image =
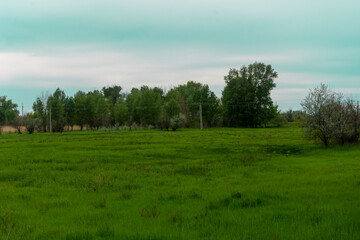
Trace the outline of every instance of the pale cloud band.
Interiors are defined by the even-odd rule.
[[[29,1],[13,0],[0,4],[0,95],[7,95],[19,103],[33,101],[41,90],[52,90],[57,87],[70,89],[70,91],[99,88],[103,86],[117,84],[128,90],[142,85],[157,86],[168,88],[192,80],[207,84],[220,96],[224,85],[223,76],[227,74],[229,68],[238,68],[256,61],[271,64],[278,73],[277,86],[272,95],[281,108],[300,108],[300,102],[308,90],[323,82],[328,84],[333,88],[341,89],[354,95],[360,90],[360,32],[357,25],[360,20],[358,12],[360,2],[356,0],[332,1],[321,0],[317,1],[305,0],[300,1],[276,0],[243,1],[229,0],[166,1],[158,0],[151,1],[143,0],[125,1],[103,0],[35,0]]]

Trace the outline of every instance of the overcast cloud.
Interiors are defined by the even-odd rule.
[[[89,90],[115,84],[119,85],[128,90],[142,85],[159,86],[168,89],[172,86],[191,80],[207,84],[219,97],[224,86],[223,76],[227,74],[229,68],[237,68],[255,61],[271,64],[279,74],[277,81],[277,87],[272,94],[274,99],[283,110],[290,107],[298,109],[309,88],[313,88],[321,82],[329,84],[333,88],[355,96],[360,92],[360,31],[357,25],[360,21],[359,9],[360,2],[355,0],[335,1],[289,1],[283,0],[237,1],[233,0],[217,1],[177,1],[173,0],[161,1],[69,0],[35,0],[29,1],[13,0],[0,3],[0,95],[6,95],[19,104],[23,103],[30,108],[36,97],[46,90],[52,91],[57,87],[65,89],[68,94],[72,94],[77,90]]]

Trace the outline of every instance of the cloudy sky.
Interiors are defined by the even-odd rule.
[[[115,84],[121,86],[126,90],[143,85],[158,86],[167,89],[190,80],[207,84],[219,97],[224,86],[223,78],[230,68],[237,68],[257,61],[272,65],[279,75],[276,88],[272,93],[273,99],[284,110],[290,108],[299,109],[301,101],[310,89],[322,82],[339,91],[356,97],[360,96],[360,1],[354,0],[331,1],[321,0],[218,0],[131,0],[12,0],[0,2],[0,96],[4,95],[30,110],[32,103],[42,92],[53,91],[58,87],[64,89],[67,94],[72,95],[78,90],[88,91]]]

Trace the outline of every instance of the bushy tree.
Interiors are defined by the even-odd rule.
[[[38,118],[33,114],[26,114],[28,115],[24,116],[23,121],[25,127],[28,133],[30,134],[34,133],[37,128],[38,130],[41,123],[41,120]]]
[[[118,99],[114,107],[114,113],[115,123],[119,125],[120,126],[126,124],[127,120],[128,122],[128,117],[129,113],[128,108],[123,98],[119,98],[121,99]]]
[[[115,110],[117,102],[124,97],[122,93],[121,94],[122,88],[121,86],[113,85],[115,86],[108,87],[104,87],[102,88],[102,92],[104,96],[108,103],[109,117],[109,123],[110,125],[114,125],[116,122]]]
[[[75,113],[74,112],[75,124],[77,124],[79,126],[81,131],[83,130],[84,126],[86,126],[89,120],[89,107],[87,104],[87,97],[86,93],[82,91],[78,91],[75,95],[74,97]]]
[[[186,122],[187,127],[195,127],[199,126],[199,121],[200,115],[199,108],[200,102],[202,105],[202,114],[204,122],[208,127],[214,126],[218,123],[221,118],[220,101],[212,91],[210,91],[209,86],[199,83],[192,81],[188,81],[186,84],[180,85],[172,89],[167,93],[166,98],[169,102],[172,99],[176,100],[180,106],[180,112],[185,116]]]
[[[66,95],[65,95],[64,91],[63,91],[58,88],[57,88],[53,94],[48,97],[47,102],[47,111],[50,116],[50,110],[51,112],[51,117],[52,131],[57,132],[62,132],[66,123],[65,114]]]
[[[37,97],[35,102],[34,102],[32,107],[34,112],[34,117],[39,119],[39,125],[38,127],[40,131],[46,132],[47,130],[48,123],[49,119],[49,117],[47,109],[47,103],[49,95],[48,93],[43,93],[42,92],[41,97]]]
[[[163,92],[160,88],[151,88],[147,86],[143,86],[139,89],[133,88],[126,98],[126,104],[129,110],[129,124],[135,123],[143,125],[152,125],[154,126],[158,124],[160,117],[162,104]]]
[[[1,97],[0,98],[0,129],[2,125],[8,124],[12,124],[13,122],[16,118],[19,113],[17,109],[17,104],[13,103],[12,100],[7,100],[5,96]]]
[[[270,120],[276,116],[276,111],[274,108],[273,102],[270,95],[271,90],[277,85],[273,82],[278,75],[270,65],[255,62],[254,64],[250,64],[248,67],[244,66],[240,69],[231,69],[225,79],[226,86],[223,91],[222,100],[224,108],[226,122],[230,126],[257,127],[262,125],[266,125]]]
[[[104,126],[108,126],[109,124],[110,113],[109,112],[109,106],[106,101],[105,97],[102,93],[101,91],[96,90],[87,94],[87,104],[88,124],[89,124],[91,128],[98,128]]]
[[[306,136],[312,139],[320,141],[327,147],[330,143],[337,143],[342,145],[348,142],[357,142],[359,137],[360,118],[359,111],[359,104],[350,99],[344,100],[342,95],[331,91],[326,85],[322,84],[318,87],[310,91],[308,95],[301,104],[304,110],[305,114],[303,121],[304,132]]]

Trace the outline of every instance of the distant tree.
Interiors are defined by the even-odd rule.
[[[121,126],[122,125],[124,125],[128,120],[129,111],[125,101],[123,98],[119,98],[116,103],[114,107],[114,113],[115,123]]]
[[[271,119],[269,123],[278,127],[280,127],[288,122],[288,121],[284,115],[278,110],[277,111],[277,106],[274,106],[274,111],[276,111],[276,112],[275,116]]]
[[[166,113],[169,118],[171,118],[180,113],[180,106],[178,102],[174,99],[170,99],[166,104]]]
[[[13,122],[13,126],[17,131],[20,134],[22,134],[21,127],[24,126],[24,117],[19,115],[17,115]]]
[[[123,94],[121,94],[122,87],[120,86],[115,86],[117,85],[109,87],[104,87],[102,88],[102,92],[108,103],[108,109],[110,113],[109,117],[109,121],[111,125],[114,125],[116,121],[115,118],[115,106],[117,103],[119,99],[123,99]]]
[[[96,90],[87,94],[87,102],[89,118],[89,123],[90,127],[94,128],[98,128],[104,126],[108,126],[109,124],[109,106],[106,101],[105,96],[100,91]]]
[[[79,91],[75,94],[74,98],[75,112],[74,114],[75,122],[79,127],[80,125],[80,130],[83,130],[84,126],[88,124],[89,120],[89,107],[87,104],[87,97],[86,93],[82,92],[83,91]]]
[[[186,122],[187,127],[195,127],[199,125],[199,116],[200,118],[199,108],[200,102],[202,105],[202,110],[204,122],[209,126],[213,126],[217,124],[221,118],[220,101],[213,92],[211,92],[208,86],[203,84],[191,81],[188,81],[187,84],[177,86],[169,91],[166,96],[167,100],[174,99],[179,103],[180,107],[180,112],[185,116]]]
[[[270,94],[271,90],[277,85],[273,82],[278,75],[270,65],[255,62],[247,67],[243,66],[240,70],[235,69],[231,69],[225,79],[226,86],[223,91],[222,102],[224,107],[225,119],[229,126],[258,127],[262,125],[265,126],[270,120],[276,116],[276,111],[274,111],[274,106]]]
[[[34,116],[39,119],[39,126],[38,126],[41,131],[45,132],[47,131],[48,119],[47,103],[48,97],[48,93],[42,93],[41,97],[37,97],[35,102],[34,102],[32,107],[35,115]]]
[[[75,125],[75,115],[76,111],[75,106],[75,102],[73,97],[67,97],[65,100],[65,106],[64,106],[66,126],[67,124],[68,128],[69,129],[73,130],[73,126]]]
[[[293,110],[290,108],[289,110],[283,113],[283,115],[288,122],[294,122],[295,119]]]
[[[336,109],[336,115],[335,119],[337,127],[335,131],[335,139],[334,141],[338,144],[343,145],[346,143],[351,143],[358,142],[359,138],[360,118],[359,103],[350,98],[348,98],[339,103]]]
[[[53,94],[48,97],[47,102],[47,111],[50,116],[50,110],[51,112],[51,117],[52,131],[57,132],[62,132],[64,129],[65,123],[66,125],[65,112],[66,96],[64,92],[58,88],[57,88]]]
[[[39,128],[39,126],[40,122],[42,121],[33,114],[26,114],[28,115],[24,116],[23,121],[25,127],[28,133],[30,134],[34,133],[37,128]]]
[[[143,86],[139,89],[133,88],[126,98],[126,103],[128,107],[129,111],[129,125],[133,122],[143,125],[151,125],[156,126],[159,122],[161,111],[163,92],[160,88],[151,88],[147,86]]]
[[[17,109],[17,104],[13,103],[12,100],[7,100],[5,96],[1,97],[0,98],[0,129],[2,125],[9,124],[9,125],[13,123],[14,119],[15,120],[19,113]]]
[[[103,94],[107,100],[109,100],[114,106],[121,97],[122,99],[122,95],[121,93],[122,87],[120,86],[114,86],[110,87],[103,87],[102,90]]]

